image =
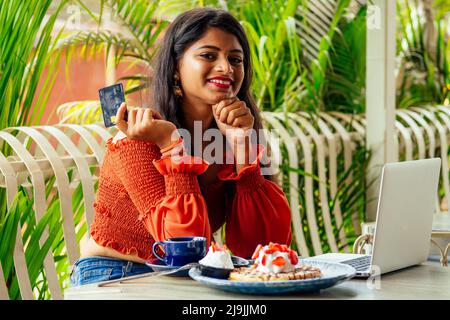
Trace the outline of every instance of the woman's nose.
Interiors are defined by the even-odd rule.
[[[220,58],[222,59],[218,59],[217,62],[216,68],[226,74],[232,74],[234,70],[233,67],[229,61],[225,58]]]

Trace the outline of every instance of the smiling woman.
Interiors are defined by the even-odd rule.
[[[188,48],[179,62],[179,71],[184,92],[191,93],[186,97],[190,97],[182,104],[185,110],[193,109],[191,107],[198,105],[200,101],[203,106],[207,103],[211,105],[219,102],[225,98],[233,97],[241,86],[244,77],[243,52],[237,38],[231,34],[223,31],[217,28],[209,28],[202,38]],[[207,97],[206,101],[203,99]]]
[[[152,243],[179,236],[204,236],[210,243],[213,233],[226,223],[226,246],[237,256],[250,257],[256,245],[276,242],[289,245],[291,241],[291,225],[289,205],[280,187],[262,175],[260,163],[264,152],[263,147],[247,138],[252,130],[262,128],[258,110],[249,92],[252,72],[248,41],[240,24],[231,14],[222,10],[204,8],[191,10],[178,16],[167,31],[158,57],[154,85],[155,109],[136,108],[128,111],[128,121],[124,119],[126,105],[122,104],[117,113],[117,123],[120,133],[107,142],[107,150],[101,169],[97,196],[95,204],[96,213],[91,229],[91,236],[82,247],[82,257],[75,265],[71,280],[76,285],[122,277],[135,273],[150,272],[142,263],[153,258]],[[233,161],[209,163],[202,158],[190,155],[187,147],[203,150],[212,142],[201,140],[200,145],[185,146],[180,134],[181,128],[192,136],[191,142],[196,142],[195,136],[213,128],[222,138]],[[195,121],[201,123],[201,132],[194,130]]]

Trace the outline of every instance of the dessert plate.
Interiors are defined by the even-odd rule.
[[[304,293],[309,292],[316,292],[334,286],[355,276],[356,270],[351,266],[338,263],[323,262],[303,260],[301,262],[321,269],[322,274],[321,278],[299,280],[279,281],[253,282],[247,282],[224,280],[202,276],[199,267],[194,267],[189,270],[189,276],[203,285],[213,288],[230,292],[260,295],[274,295],[298,292]]]

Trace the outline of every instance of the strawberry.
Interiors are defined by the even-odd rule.
[[[289,247],[288,249],[287,245],[281,245],[281,251],[284,252],[289,252]]]
[[[286,263],[285,259],[281,256],[279,256],[273,260],[272,263],[272,264],[280,267],[286,264]]]
[[[291,264],[296,265],[298,262],[298,257],[295,251],[294,250],[290,250],[289,253],[289,258],[291,262]]]
[[[264,252],[267,254],[271,254],[275,252],[274,250],[269,247],[270,248],[265,250]]]
[[[274,245],[273,243],[272,249],[275,251],[282,251],[282,248],[280,244],[275,243]]]
[[[265,267],[266,263],[266,256],[264,255],[261,262],[263,266],[264,265]]]
[[[258,257],[260,250],[264,247],[260,244],[259,243],[255,250],[251,258],[252,259],[256,259]]]

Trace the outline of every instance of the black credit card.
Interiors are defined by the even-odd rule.
[[[106,127],[110,127],[116,124],[116,117],[117,111],[120,106],[125,100],[123,85],[120,83],[110,86],[106,87],[99,90],[99,94],[101,106],[104,122]],[[125,120],[127,120],[127,111],[125,114]]]

